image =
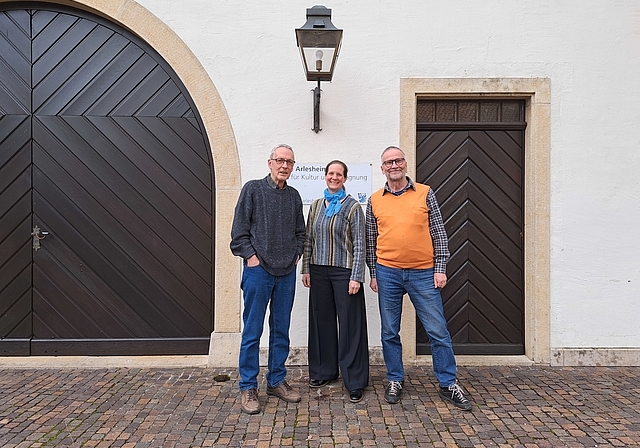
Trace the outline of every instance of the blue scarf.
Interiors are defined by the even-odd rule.
[[[337,193],[331,194],[327,187],[324,191],[324,199],[329,202],[325,212],[326,216],[330,217],[336,214],[340,211],[341,207],[341,200],[346,197],[346,192],[344,189],[340,189]]]

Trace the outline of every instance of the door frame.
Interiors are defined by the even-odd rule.
[[[525,119],[527,126],[525,130],[524,173],[524,337],[525,354],[521,356],[495,356],[473,355],[456,356],[460,364],[513,364],[550,363],[551,352],[550,343],[550,107],[550,79],[546,78],[400,78],[400,126],[399,144],[406,154],[410,175],[415,178],[417,99],[522,99],[526,101]],[[429,355],[416,355],[416,321],[415,312],[410,301],[405,299],[403,307],[401,338],[405,341],[403,353],[404,363],[427,364],[432,361]]]

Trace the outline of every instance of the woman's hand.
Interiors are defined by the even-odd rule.
[[[377,278],[371,278],[370,284],[370,288],[375,292],[376,292],[377,294],[378,290]]]
[[[355,280],[350,280],[349,285],[349,289],[348,293],[351,295],[355,294],[359,291],[360,287],[360,282],[354,281]]]
[[[302,275],[302,282],[305,287],[309,288],[311,284],[310,281],[310,274],[307,273]]]

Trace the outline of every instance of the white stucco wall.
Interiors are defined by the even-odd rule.
[[[422,0],[336,1],[324,4],[333,10],[333,23],[344,30],[344,40],[333,83],[322,83],[321,133],[312,133],[312,83],[305,80],[293,30],[305,23],[305,10],[314,3],[299,0],[250,2],[234,0],[215,2],[208,0],[138,0],[177,33],[205,67],[227,108],[240,154],[242,182],[267,175],[267,155],[273,145],[284,142],[293,146],[299,163],[324,163],[336,157],[348,163],[374,163],[373,189],[382,185],[384,180],[376,166],[382,148],[399,142],[399,81],[400,77],[543,77],[551,79],[551,347],[640,347],[640,238],[637,231],[640,221],[640,2],[635,0],[605,1],[463,1],[431,2]],[[307,292],[299,282],[291,334],[292,347],[307,345]],[[370,345],[379,345],[379,319],[374,295],[367,286]]]

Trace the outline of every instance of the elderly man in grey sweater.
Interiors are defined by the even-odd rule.
[[[269,348],[267,372],[267,394],[276,396],[287,402],[300,402],[301,395],[285,381],[287,372],[285,365],[289,352],[289,331],[296,284],[296,265],[302,253],[306,232],[302,208],[302,201],[297,190],[286,184],[295,163],[293,150],[290,146],[282,144],[273,149],[268,160],[270,172],[265,178],[248,181],[242,189],[235,211],[231,234],[232,240],[230,246],[232,253],[244,260],[241,286],[244,300],[243,329],[239,360],[241,410],[250,414],[260,413],[260,403],[258,397],[259,352],[266,311],[269,305]]]

